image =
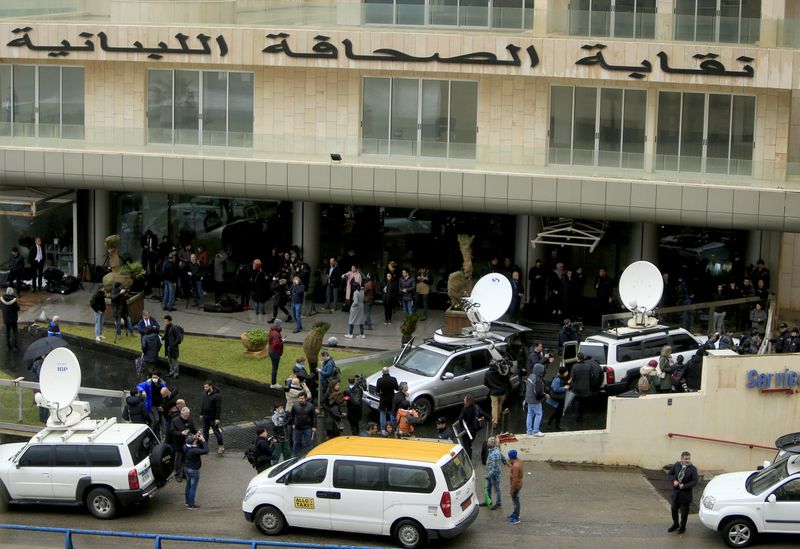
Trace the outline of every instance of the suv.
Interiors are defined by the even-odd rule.
[[[400,382],[408,382],[409,399],[417,411],[421,422],[430,419],[435,411],[447,407],[461,405],[466,394],[471,394],[478,400],[486,398],[489,390],[484,384],[484,378],[493,358],[491,350],[504,354],[513,338],[519,336],[525,346],[534,339],[532,331],[521,326],[507,323],[492,323],[492,328],[485,339],[464,338],[463,343],[452,337],[446,344],[432,337],[417,347],[406,346],[390,368],[390,374]],[[375,385],[383,372],[377,372],[367,378],[368,390],[363,397],[370,407],[377,410],[379,406],[379,396]],[[520,383],[516,363],[510,370],[512,389],[516,390]]]
[[[85,505],[97,519],[110,519],[116,515],[119,507],[143,502],[154,496],[158,489],[164,485],[172,472],[172,448],[168,445],[159,443],[158,439],[147,425],[117,422],[114,418],[99,421],[86,420],[68,430],[44,428],[27,443],[13,443],[0,445],[0,510],[5,510],[9,503],[35,503]]]
[[[642,329],[620,328],[604,331],[588,337],[582,342],[572,341],[564,344],[561,352],[564,364],[569,367],[575,361],[577,353],[581,352],[587,359],[593,359],[603,366],[605,374],[603,390],[610,395],[615,395],[635,388],[640,375],[640,368],[653,359],[658,359],[663,346],[671,345],[673,358],[682,355],[687,362],[701,345],[702,341],[683,328],[672,328],[661,325]]]

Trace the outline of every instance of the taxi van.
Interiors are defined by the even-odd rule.
[[[429,539],[455,537],[469,527],[477,517],[479,510],[475,487],[475,475],[471,461],[462,447],[453,443],[364,437],[338,437],[320,444],[302,458],[293,458],[280,463],[254,477],[247,487],[242,506],[245,517],[266,535],[278,535],[288,527],[309,528],[392,536],[401,547],[411,549],[425,546]]]

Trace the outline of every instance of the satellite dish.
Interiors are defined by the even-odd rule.
[[[65,347],[52,350],[44,360],[40,372],[40,391],[47,402],[59,409],[69,407],[77,397],[81,382],[81,372],[78,360],[74,353]]]
[[[620,278],[619,289],[621,301],[634,315],[633,326],[647,326],[655,323],[655,319],[649,319],[646,314],[650,312],[659,304],[663,293],[664,285],[661,273],[657,267],[648,261],[637,261],[627,267]]]
[[[469,299],[473,307],[477,307],[480,316],[484,322],[491,322],[497,320],[507,311],[512,299],[512,286],[508,279],[503,275],[499,273],[491,273],[482,277],[475,285],[472,291]]]

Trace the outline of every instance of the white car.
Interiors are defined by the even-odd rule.
[[[108,519],[115,517],[120,507],[141,503],[151,498],[166,482],[172,472],[172,450],[168,445],[160,444],[155,434],[145,424],[119,423],[112,419],[94,421],[87,419],[67,431],[45,428],[26,443],[0,444],[0,511],[6,510],[9,504],[48,504],[85,505],[95,518]]]
[[[716,476],[709,482],[704,491],[699,512],[700,520],[706,527],[719,532],[728,546],[735,548],[748,547],[760,533],[800,533],[800,455],[797,442],[800,438],[795,434],[779,438],[775,445],[782,451],[773,463],[760,471],[730,473]],[[787,443],[787,437],[793,437],[794,444]]]

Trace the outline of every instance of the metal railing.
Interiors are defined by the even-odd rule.
[[[751,443],[739,442],[713,438],[690,435],[670,432],[666,434],[670,438],[682,438],[694,440],[732,445],[745,446],[751,449],[760,449],[777,451],[777,448],[772,446],[767,446]]]
[[[197,537],[176,535],[137,533],[63,528],[33,526],[9,524],[0,524],[0,529],[65,534],[65,549],[75,549],[71,539],[75,535],[80,535],[127,538],[153,540],[155,549],[162,549],[164,541],[174,541],[198,543],[209,543],[248,546],[254,549],[261,547],[303,548],[316,549],[379,549],[376,547],[348,545],[321,544],[290,542],[247,540],[231,538]]]

